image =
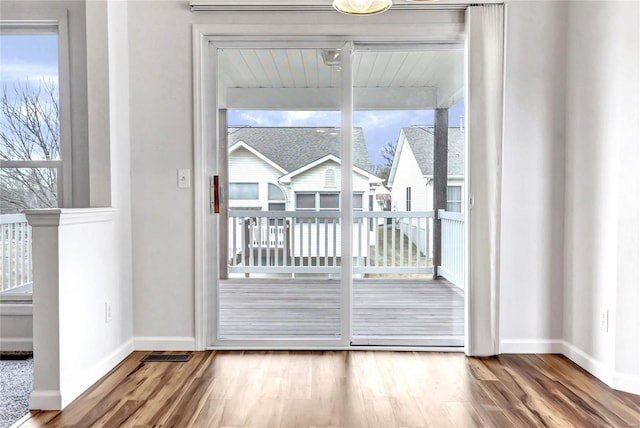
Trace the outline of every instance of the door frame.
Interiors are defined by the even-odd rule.
[[[209,177],[218,173],[217,166],[212,160],[218,151],[218,143],[216,81],[211,78],[210,71],[214,65],[209,46],[212,41],[219,43],[232,43],[235,48],[247,43],[254,47],[260,43],[286,43],[286,47],[308,47],[316,43],[328,43],[343,42],[350,52],[354,43],[378,43],[382,40],[389,46],[396,43],[400,46],[404,45],[438,43],[459,43],[464,40],[464,7],[455,10],[425,11],[395,14],[402,18],[383,28],[373,20],[362,21],[342,20],[336,23],[333,14],[311,14],[322,18],[313,26],[299,24],[298,19],[303,14],[299,12],[277,14],[285,23],[247,24],[229,23],[193,25],[194,148],[195,286],[195,348],[200,351],[211,347],[208,343],[212,333],[213,320],[209,319],[209,306],[215,303],[217,296],[210,290],[217,290],[220,265],[216,263],[208,263],[210,255],[218,253],[218,216],[209,213]],[[309,349],[351,349],[351,286],[352,278],[350,257],[347,266],[343,266],[341,273],[343,307],[342,314],[341,340],[337,343],[312,344],[308,341],[266,347],[270,349],[284,348]],[[349,225],[351,219],[351,153],[343,153],[342,172],[342,221]],[[342,123],[352,123],[352,93],[350,58],[348,67],[343,68],[343,88],[350,88],[342,93]],[[246,349],[255,347],[248,343],[226,346],[223,349]],[[343,242],[352,243],[347,228],[342,228]],[[343,142],[351,139],[351,127],[342,133]],[[429,350],[454,350],[459,352],[461,348],[429,348]],[[429,14],[428,25],[424,24],[425,14]],[[265,348],[264,342],[256,347]],[[215,121],[205,119],[215,117]],[[356,349],[367,349],[360,346]]]

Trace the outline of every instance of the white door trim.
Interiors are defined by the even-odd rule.
[[[216,250],[217,216],[209,214],[209,177],[217,172],[210,156],[216,152],[217,119],[215,89],[215,82],[208,70],[215,70],[215,64],[208,52],[210,40],[235,42],[237,46],[242,43],[255,45],[257,41],[268,41],[285,43],[289,46],[311,47],[314,43],[348,42],[350,53],[354,43],[387,40],[392,42],[453,43],[460,42],[464,31],[464,17],[461,11],[423,11],[397,12],[391,22],[380,21],[379,17],[357,21],[332,14],[280,13],[276,15],[268,15],[257,13],[239,13],[224,17],[212,15],[211,21],[218,19],[222,22],[202,24],[194,24],[192,29],[193,41],[194,137],[194,210],[195,326],[195,350],[206,350],[209,337],[215,337],[214,324],[208,317],[208,307],[214,297],[209,291],[208,284],[216,284],[211,289],[217,289],[219,275],[217,263],[209,263],[209,259]],[[350,339],[350,300],[351,287],[345,287],[343,298],[349,305],[349,309],[343,311],[343,327],[341,345],[348,347]],[[344,216],[350,216],[351,199],[347,195],[343,201]],[[351,281],[351,269],[343,269],[342,281]],[[353,105],[352,94],[343,94],[343,102]],[[343,123],[351,123],[351,110],[345,118],[343,110]],[[343,162],[347,171],[351,175],[350,162]],[[350,70],[343,75],[344,80],[351,77]],[[214,124],[204,118],[214,118]],[[351,182],[343,179],[350,189]],[[312,24],[302,21],[309,20]],[[290,348],[296,345],[292,342]]]

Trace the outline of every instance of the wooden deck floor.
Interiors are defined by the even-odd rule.
[[[366,344],[462,346],[464,330],[464,298],[461,290],[444,280],[363,279],[354,281],[353,292],[352,328],[354,344]],[[277,282],[273,280],[248,280],[235,279],[221,282],[220,287],[219,339],[246,340],[269,338],[335,338],[340,336],[340,281],[330,281],[302,279]]]
[[[525,428],[530,427],[637,427],[640,422],[640,397],[612,390],[563,357],[552,355],[505,355],[497,358],[473,359],[457,353],[388,352],[374,351],[307,352],[195,352],[188,363],[140,362],[145,353],[135,352],[110,374],[61,412],[32,412],[20,427],[202,427],[236,426],[243,427],[376,427],[391,428],[400,426]]]

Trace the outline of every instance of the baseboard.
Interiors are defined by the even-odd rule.
[[[33,352],[33,338],[0,338],[0,351],[9,352]]]
[[[163,336],[159,337],[134,337],[134,349],[141,351],[190,351],[195,350],[195,337],[166,337]]]
[[[635,375],[631,375],[619,372],[615,372],[613,376],[613,384],[612,386],[614,389],[638,395],[640,395],[640,376]]]
[[[105,357],[92,366],[75,376],[73,380],[66,385],[61,385],[61,409],[65,407],[89,388],[132,353],[134,348],[133,343],[133,339],[130,339]]]
[[[0,301],[0,316],[8,317],[9,316],[33,316],[33,307],[32,303],[25,303],[21,302],[15,303],[11,303]]]
[[[502,340],[500,343],[500,353],[525,354],[547,353],[554,354],[562,354],[564,349],[563,344],[565,343],[559,339],[514,339],[512,340]]]
[[[568,342],[564,341],[563,344],[564,349],[562,353],[563,355],[606,384],[611,387],[613,387],[613,371],[602,362],[593,357],[577,347]]]
[[[35,409],[40,410],[60,410],[62,407],[62,399],[60,391],[48,390],[34,390],[31,394],[29,400],[29,408],[33,410]]]

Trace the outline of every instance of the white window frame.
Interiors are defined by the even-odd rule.
[[[283,204],[285,209],[276,211],[286,211],[287,206],[286,195],[285,191],[277,184],[272,182],[268,182],[267,187],[267,207],[268,211],[272,211],[271,206],[273,204]],[[271,186],[273,186],[279,191],[282,196],[282,199],[271,199]]]
[[[451,203],[455,203],[460,205],[460,210],[456,211],[449,211],[452,212],[456,212],[461,213],[463,208],[462,205],[463,199],[462,193],[463,189],[461,184],[456,184],[458,185],[447,185],[447,194],[446,207],[448,212],[449,210],[449,204]],[[457,200],[449,199],[449,188],[459,188],[460,190],[460,199]]]
[[[22,19],[0,20],[0,35],[22,35],[57,34],[58,49],[58,84],[60,160],[0,160],[0,168],[52,168],[56,169],[58,207],[73,207],[72,161],[70,82],[69,67],[69,43],[67,15],[63,14],[54,18],[40,19],[33,17]]]

